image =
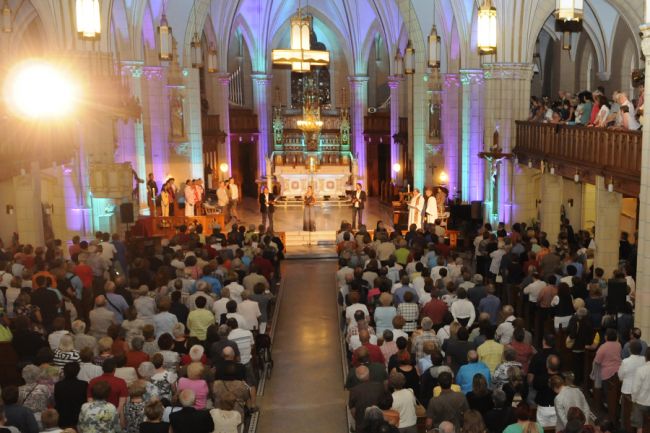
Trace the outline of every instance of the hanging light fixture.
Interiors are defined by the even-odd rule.
[[[572,50],[571,39],[571,32],[567,31],[563,31],[562,44],[562,49],[568,51]]]
[[[163,6],[163,12],[160,20],[160,24],[157,29],[158,33],[159,43],[159,59],[167,61],[172,60],[173,55],[172,52],[172,29],[169,25],[166,16],[165,11]]]
[[[409,37],[407,44],[404,55],[404,73],[408,75],[414,74],[415,70],[415,51],[411,40]],[[409,26],[411,22],[411,2],[409,2]]]
[[[215,48],[214,44],[211,44],[208,50],[207,57],[207,70],[209,73],[213,73],[217,72],[218,69],[217,64],[218,61],[216,48]]]
[[[272,60],[274,64],[291,65],[292,71],[302,73],[311,71],[311,66],[324,66],[328,65],[330,60],[329,51],[321,50],[312,50],[310,45],[311,25],[311,19],[306,16],[302,17],[302,13],[299,2],[297,13],[291,18],[290,37],[290,49],[276,49],[272,50]]]
[[[555,15],[557,20],[565,22],[570,21],[578,21],[582,20],[583,16],[583,6],[584,0],[556,0],[556,6]]]
[[[409,38],[405,51],[404,58],[404,73],[408,75],[414,74],[415,70],[415,51],[412,44],[412,42]]]
[[[89,40],[95,40],[99,39],[101,32],[101,9],[99,0],[76,0],[75,16],[77,32],[82,39]]]
[[[404,60],[401,53],[401,52],[398,46],[395,57],[395,75],[398,76],[403,76],[404,74]]]
[[[496,53],[497,47],[497,13],[496,8],[492,5],[491,0],[484,0],[483,4],[479,9],[478,13],[477,32],[477,43],[479,54],[484,55]]]
[[[194,13],[194,17],[195,25],[194,27],[195,31],[192,40],[190,44],[191,54],[191,63],[193,68],[203,68],[203,53],[201,39],[198,32],[199,28],[197,22],[196,5],[195,1],[193,7]]]
[[[441,39],[437,31],[435,23],[435,0],[433,6],[433,21],[431,31],[428,37],[428,50],[429,58],[428,63],[430,67],[435,68],[440,68],[441,44]]]
[[[199,68],[203,67],[202,44],[197,32],[195,32],[191,44],[191,62],[193,68]]]
[[[12,11],[9,5],[8,0],[4,0],[2,11],[2,31],[5,33],[12,33]]]

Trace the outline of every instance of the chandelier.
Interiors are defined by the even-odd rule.
[[[291,19],[291,31],[290,38],[291,44],[289,49],[276,49],[272,50],[272,60],[274,64],[285,65],[291,65],[292,71],[302,73],[311,71],[311,66],[328,66],[330,58],[329,52],[324,50],[312,50],[310,41],[311,27],[311,18],[306,16],[302,16],[300,6],[297,12]]]
[[[556,6],[555,15],[557,20],[565,22],[570,21],[580,21],[583,16],[583,6],[584,0],[556,0]]]
[[[100,4],[99,0],[76,0],[76,4],[75,15],[77,32],[82,39],[91,40],[95,40],[99,39],[101,32],[101,23]]]
[[[483,4],[479,9],[478,14],[477,43],[478,49],[480,54],[494,54],[497,49],[497,13],[496,8],[492,5],[491,0],[485,0]]]

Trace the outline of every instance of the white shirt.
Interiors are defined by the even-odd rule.
[[[503,248],[500,248],[490,253],[490,257],[492,258],[490,265],[489,271],[493,274],[498,274],[499,272],[500,267],[502,259],[506,252]]]
[[[455,320],[469,318],[469,320],[466,327],[469,329],[472,325],[475,319],[475,308],[472,302],[467,299],[458,299],[452,303],[450,311]]]
[[[227,319],[233,318],[237,321],[238,325],[239,328],[244,329],[249,331],[253,329],[252,328],[248,323],[246,319],[241,314],[237,313],[227,313],[226,316]]]
[[[495,340],[499,341],[501,344],[505,345],[510,344],[513,336],[514,331],[514,327],[512,323],[516,318],[515,316],[511,315],[502,323],[498,326],[495,332]]]
[[[261,315],[261,313],[258,302],[250,300],[246,300],[241,302],[238,306],[238,313],[242,315],[246,321],[248,325],[249,330],[258,329],[258,320]]]
[[[80,381],[81,380],[88,382],[93,379],[103,374],[102,367],[96,365],[91,363],[80,362],[80,370],[77,377]]]
[[[231,200],[238,200],[239,198],[239,192],[238,187],[237,185],[233,183],[234,184],[229,184],[230,196]]]
[[[644,356],[638,355],[632,355],[622,360],[618,373],[619,378],[622,382],[621,393],[626,394],[631,394],[633,389],[634,383],[636,376],[637,370],[646,363]]]
[[[254,342],[253,335],[250,331],[243,329],[238,328],[232,330],[228,335],[227,339],[232,341],[236,343],[238,347],[240,354],[240,360],[242,364],[248,364],[251,359],[251,350]]]
[[[223,297],[213,303],[212,309],[214,313],[217,320],[218,321],[219,321],[222,314],[226,314],[227,313],[226,304],[232,299]]]
[[[193,205],[195,202],[196,197],[195,192],[193,187],[189,185],[186,185],[184,189],[185,202],[189,205]]]
[[[230,293],[230,299],[235,300],[238,304],[242,302],[241,293],[245,290],[244,286],[240,284],[234,281],[225,286],[229,289]]]
[[[105,241],[103,241],[98,245],[102,246],[102,250],[101,257],[107,261],[111,261],[117,253],[117,251],[115,247],[112,243]]]
[[[346,307],[345,314],[347,324],[348,323],[354,322],[354,315],[357,310],[360,310],[364,312],[365,316],[365,318],[369,318],[370,317],[369,312],[366,306],[366,305],[360,303],[356,303]]]
[[[392,409],[399,412],[399,423],[398,428],[400,429],[408,427],[415,426],[417,422],[416,409],[416,399],[413,392],[410,388],[407,388],[392,392],[393,402]]]
[[[222,207],[227,205],[229,200],[228,198],[228,194],[225,188],[218,188],[217,191],[217,199],[218,205]]]
[[[355,192],[355,196],[357,200],[354,205],[355,208],[359,208],[360,204],[360,198],[361,192],[362,191],[358,190]]]
[[[533,302],[536,303],[538,299],[538,296],[541,290],[547,285],[544,281],[540,280],[536,280],[531,283],[524,288],[524,294],[529,294],[529,302]]]
[[[569,287],[573,287],[573,276],[565,276],[560,279],[560,283],[564,283],[568,285]]]

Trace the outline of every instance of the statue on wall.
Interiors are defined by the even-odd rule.
[[[183,105],[184,99],[179,89],[173,88],[170,95],[170,136],[172,141],[186,141],[184,120],[184,110]]]

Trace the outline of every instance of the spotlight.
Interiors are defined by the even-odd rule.
[[[12,109],[19,115],[30,118],[60,118],[70,113],[73,109],[78,96],[78,90],[72,77],[65,71],[45,61],[32,59],[21,63],[15,66],[10,73],[4,89],[5,98]]]

